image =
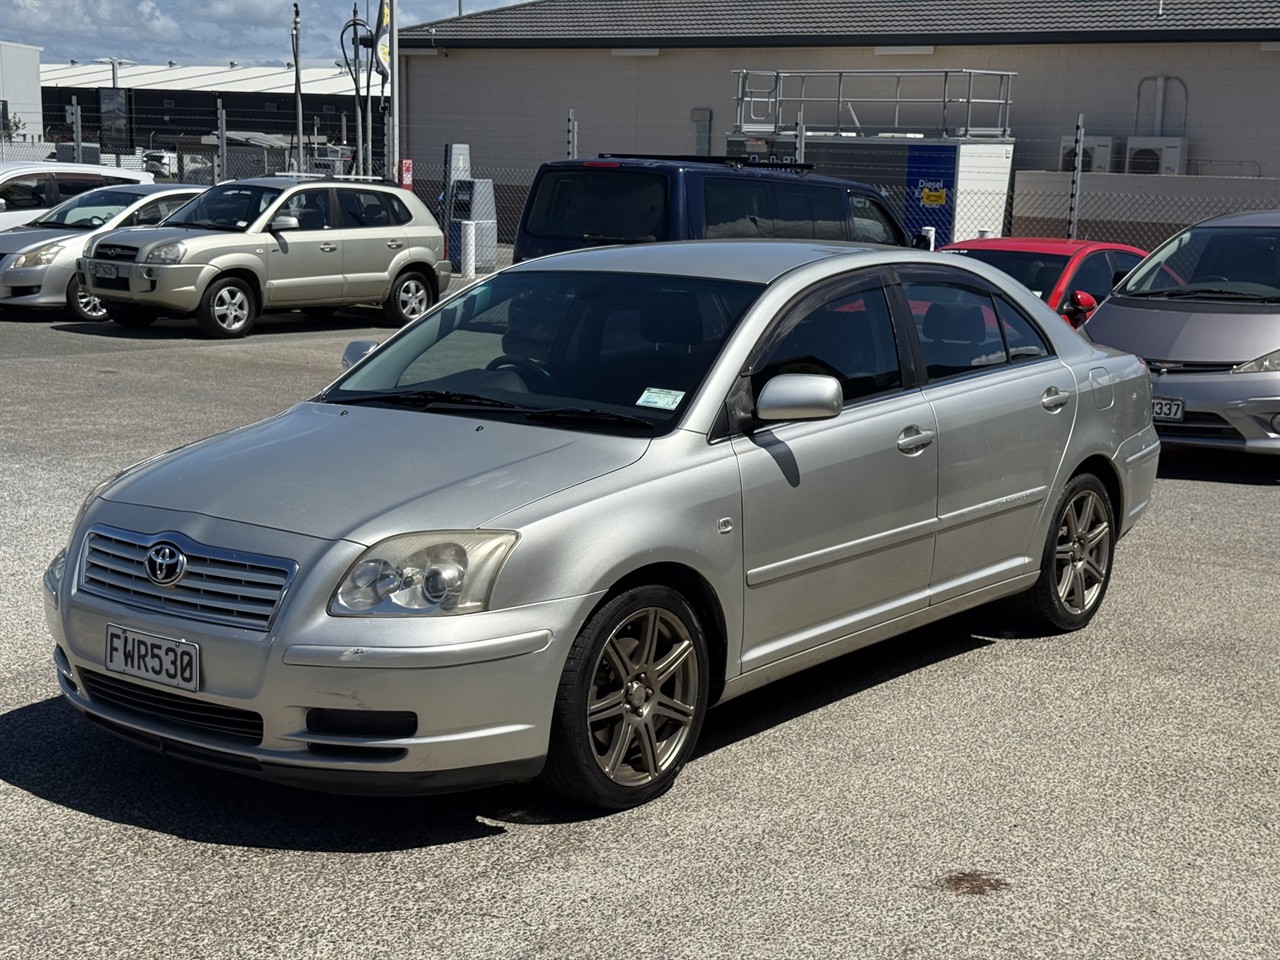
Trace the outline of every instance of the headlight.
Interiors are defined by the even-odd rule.
[[[1280,372],[1280,349],[1254,360],[1240,364],[1233,368],[1233,372],[1240,373]]]
[[[54,242],[24,253],[17,257],[13,264],[14,268],[41,266],[46,266],[53,262],[57,255],[64,250],[64,245],[59,242]]]
[[[159,245],[150,251],[144,261],[150,263],[170,264],[180,262],[185,253],[185,243],[181,241],[171,241]]]
[[[344,616],[456,615],[486,610],[490,590],[502,564],[518,538],[514,532],[440,531],[407,534],[389,538],[366,550],[343,578],[330,604],[330,614]]]

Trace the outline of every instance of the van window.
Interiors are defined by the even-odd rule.
[[[531,235],[554,239],[607,242],[648,242],[668,239],[667,178],[661,174],[610,169],[603,170],[570,170],[549,172],[539,179],[536,195],[527,219],[526,230]]]
[[[110,184],[134,182],[124,178],[112,178],[100,175],[77,173],[73,174],[60,172],[55,174],[55,179],[58,185],[59,196],[63,199],[81,194]]]
[[[772,189],[775,202],[774,227],[773,237],[792,238],[844,241],[847,237],[845,209],[843,191],[833,187],[801,184],[778,183]]]
[[[710,239],[756,237],[832,240],[847,240],[843,191],[834,187],[812,184],[710,177],[705,180],[703,190],[705,221],[704,236]]]
[[[853,218],[853,240],[874,243],[893,245],[904,245],[905,239],[886,210],[871,197],[850,196]]]

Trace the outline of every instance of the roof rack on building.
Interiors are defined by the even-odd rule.
[[[747,166],[764,168],[781,169],[812,170],[814,164],[802,162],[767,160],[757,160],[747,156],[703,155],[608,153],[600,153],[598,159],[629,159],[722,164],[735,167]]]

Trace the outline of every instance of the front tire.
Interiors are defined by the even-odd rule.
[[[1019,612],[1033,625],[1059,632],[1076,631],[1088,624],[1102,604],[1111,578],[1116,534],[1113,505],[1105,486],[1093,474],[1079,474],[1069,482],[1059,499],[1043,551],[1040,577],[1030,590],[1016,598]]]
[[[556,698],[548,759],[542,779],[554,790],[574,800],[597,807],[622,810],[647,802],[668,790],[695,747],[708,706],[709,668],[706,640],[696,615],[682,595],[666,587],[646,586],[627,591],[609,601],[589,619],[570,650]]]
[[[73,275],[68,284],[66,295],[67,312],[71,314],[77,320],[85,322],[101,322],[109,319],[108,312],[100,299],[84,290],[77,278]]]
[[[425,315],[435,301],[433,290],[427,278],[421,273],[415,270],[407,270],[397,276],[393,283],[389,294],[382,306],[383,314],[388,325],[401,326],[416,320]]]
[[[249,332],[257,318],[256,295],[246,282],[236,277],[225,277],[210,283],[201,300],[196,316],[199,327],[208,336],[219,339],[243,337]]]

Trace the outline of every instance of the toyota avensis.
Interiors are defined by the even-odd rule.
[[[795,241],[703,241],[592,249],[526,261],[457,293],[380,345],[352,343],[344,375],[318,395],[276,416],[141,462],[94,488],[43,580],[58,680],[69,703],[114,733],[176,757],[298,785],[350,792],[419,792],[538,777],[570,797],[612,809],[641,804],[667,789],[694,750],[707,708],[797,670],[1001,597],[1019,620],[1044,633],[1082,628],[1100,609],[1111,577],[1116,543],[1145,511],[1159,461],[1147,370],[1134,356],[1091,344],[1021,285],[978,261],[917,251]]]

